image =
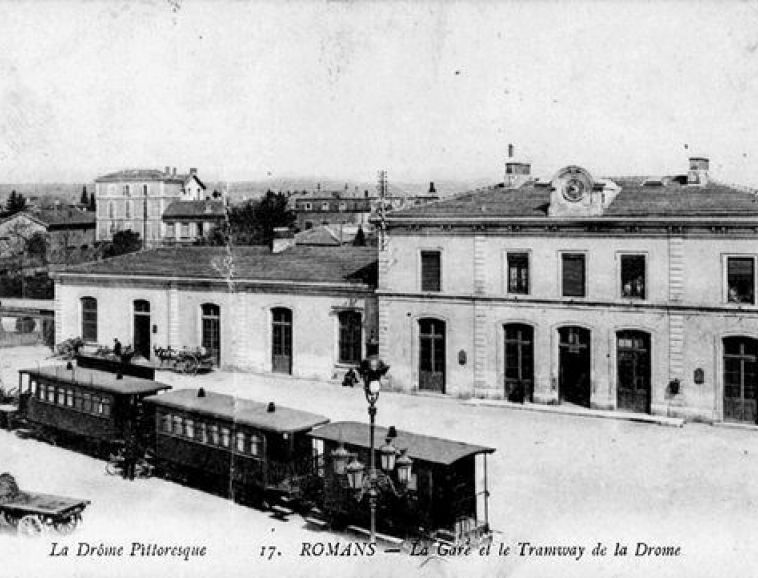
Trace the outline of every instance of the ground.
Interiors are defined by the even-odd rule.
[[[13,472],[23,489],[91,499],[83,525],[74,535],[59,542],[70,547],[69,557],[49,557],[54,538],[26,541],[0,534],[0,560],[9,576],[135,576],[158,576],[169,572],[184,576],[249,576],[259,572],[303,576],[361,575],[366,576],[409,575],[582,576],[749,576],[758,565],[758,550],[754,545],[758,500],[758,431],[688,423],[682,428],[469,405],[461,400],[383,392],[378,403],[377,424],[496,447],[488,462],[491,525],[497,530],[490,556],[471,555],[445,559],[379,553],[369,558],[318,559],[299,556],[303,542],[350,540],[345,536],[309,531],[302,520],[274,521],[268,514],[158,479],[130,482],[104,475],[104,462],[0,431],[0,470]],[[366,420],[366,403],[361,390],[299,379],[218,372],[194,378],[162,371],[156,378],[176,386],[202,387],[322,413],[334,420]],[[134,541],[207,546],[207,557],[193,560],[144,558],[77,558],[74,551],[79,542],[129,546]],[[41,348],[0,349],[0,374],[6,385],[17,383],[16,368],[35,365],[49,352]],[[533,546],[584,546],[581,559],[519,555],[524,541]],[[638,542],[681,548],[676,557],[635,557]],[[260,556],[261,546],[275,546],[283,553],[270,560]],[[628,546],[627,556],[613,556],[617,543]],[[605,556],[591,555],[599,541],[608,549]],[[512,547],[509,556],[496,556],[500,544]]]

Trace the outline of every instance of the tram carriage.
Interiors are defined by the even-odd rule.
[[[240,502],[258,506],[275,504],[279,499],[291,504],[305,497],[313,487],[314,458],[311,439],[306,435],[311,429],[330,421],[326,417],[312,413],[212,392],[206,392],[202,388],[179,390],[147,398],[145,402],[155,407],[155,453],[157,471],[168,477],[226,496]]]
[[[141,445],[147,444],[152,425],[145,415],[142,406],[143,399],[169,389],[170,386],[159,382],[92,369],[57,366],[46,366],[37,368],[19,370],[19,415],[28,426],[52,441],[84,442],[95,454],[104,456],[121,442],[135,442]]]
[[[479,540],[489,536],[487,475],[486,464],[487,455],[496,451],[492,448],[376,426],[375,465],[380,471],[382,440],[391,439],[396,450],[404,450],[412,460],[412,472],[406,485],[402,485],[395,474],[380,474],[380,486],[377,521],[378,531],[404,538],[417,537],[421,534],[429,538],[453,543]],[[365,464],[369,464],[369,425],[356,422],[335,422],[313,430],[309,435],[323,444],[324,472],[323,510],[335,527],[353,525],[365,528],[369,525],[368,495],[364,494],[361,500],[356,500],[356,491],[350,488],[345,475],[335,472],[335,457],[347,451],[350,456]]]

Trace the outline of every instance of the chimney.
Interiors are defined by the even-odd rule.
[[[170,166],[165,166],[165,171],[164,171],[166,175],[170,175]]]
[[[273,237],[271,247],[272,253],[280,253],[294,246],[295,244],[295,240],[294,233],[287,227],[275,227],[273,233]]]
[[[709,158],[705,156],[691,156],[689,159],[689,168],[687,180],[688,185],[698,185],[703,186],[708,184],[709,178]]]
[[[513,189],[518,188],[526,182],[530,180],[530,176],[531,167],[530,163],[517,161],[514,157],[514,145],[508,144],[508,157],[505,164],[505,170],[504,185],[506,189]]]
[[[436,194],[436,189],[434,184],[435,183],[430,181],[428,193],[431,194]]]
[[[197,169],[195,168],[190,168],[189,170],[189,174],[192,175],[196,175],[197,173]]]
[[[173,167],[172,171],[172,175],[175,177],[177,173],[177,168],[175,167]]]

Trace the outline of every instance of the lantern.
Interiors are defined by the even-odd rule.
[[[385,444],[380,448],[381,458],[381,468],[386,472],[391,472],[395,467],[397,450],[391,443],[391,438],[388,437]]]
[[[331,454],[333,461],[334,473],[338,475],[344,475],[346,470],[346,466],[348,462],[350,456],[349,452],[345,449],[344,445],[340,445],[337,449],[333,450]]]
[[[398,480],[402,485],[407,485],[410,479],[412,465],[413,461],[407,454],[407,450],[402,450],[400,457],[396,459],[396,464]]]
[[[363,485],[363,479],[365,466],[354,457],[352,461],[346,466],[346,470],[349,487],[354,490],[360,490]]]
[[[381,389],[381,382],[378,380],[374,380],[369,382],[368,386],[368,390],[371,395],[376,396],[378,395]]]

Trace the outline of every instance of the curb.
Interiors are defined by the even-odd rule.
[[[601,418],[655,424],[673,427],[683,427],[685,419],[679,418],[624,412],[578,408],[568,406],[536,404],[526,402],[522,404],[499,400],[471,399],[463,402],[466,405],[490,407],[549,413],[592,418]]]

